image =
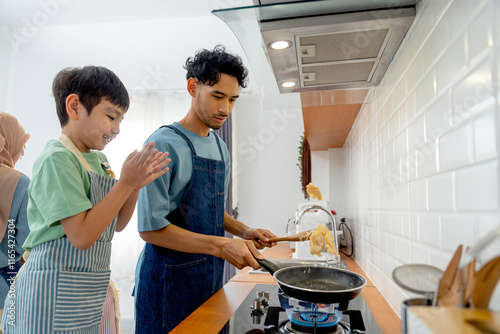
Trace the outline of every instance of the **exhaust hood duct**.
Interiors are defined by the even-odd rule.
[[[244,36],[239,36],[233,28],[238,16],[244,22],[253,14],[258,23],[261,36],[261,45],[272,68],[280,93],[321,91],[322,90],[342,90],[374,87],[378,85],[415,17],[415,5],[417,0],[332,0],[298,1],[278,4],[275,0],[261,0],[257,6],[236,8],[227,10],[217,10],[212,12],[223,19],[234,31],[241,43]],[[274,50],[269,46],[275,41],[290,41],[292,46],[281,50]],[[286,82],[294,82],[295,86],[286,88],[282,84]],[[240,11],[238,15],[227,15],[229,10]]]
[[[273,50],[267,46],[267,53],[281,93],[373,87],[379,84],[392,59],[412,22],[415,15],[415,8],[392,9],[368,11],[273,21],[261,22],[261,29],[264,45],[269,45],[273,42],[283,40],[289,40],[293,43],[292,47],[282,50]],[[291,81],[298,83],[296,87],[289,89],[283,87],[281,83]]]

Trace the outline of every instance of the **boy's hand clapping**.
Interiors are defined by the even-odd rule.
[[[169,169],[166,165],[172,160],[167,158],[169,152],[158,152],[158,150],[153,148],[156,144],[153,142],[147,142],[140,151],[136,150],[129,155],[123,164],[120,179],[133,187],[134,190],[138,190],[156,179],[166,173]]]

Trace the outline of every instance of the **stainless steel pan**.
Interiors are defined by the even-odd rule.
[[[281,268],[271,261],[256,259],[259,264],[271,273],[278,284],[284,293],[293,298],[314,303],[323,303],[328,304],[344,302],[355,298],[366,284],[366,279],[362,276],[356,273],[346,270],[322,266],[302,266]]]

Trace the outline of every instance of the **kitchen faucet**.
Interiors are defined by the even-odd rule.
[[[328,225],[332,225],[327,227],[333,234],[335,247],[336,251],[337,249],[338,255],[334,254],[336,262],[336,263],[340,263],[340,256],[338,244],[338,237],[336,231],[336,222],[335,218],[332,213],[323,207],[318,205],[313,205],[309,207],[307,207],[300,212],[297,216],[295,220],[295,224],[298,225],[301,219],[305,213],[310,211],[313,210],[320,210],[325,212],[330,217],[331,221]],[[328,254],[327,256],[327,264],[328,262]]]

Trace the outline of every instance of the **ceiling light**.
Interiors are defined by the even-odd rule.
[[[280,85],[285,88],[290,88],[295,86],[296,84],[296,82],[291,81],[289,82],[285,82]]]
[[[269,45],[270,48],[274,50],[283,50],[289,48],[292,44],[290,41],[286,40],[280,40],[272,42]]]

